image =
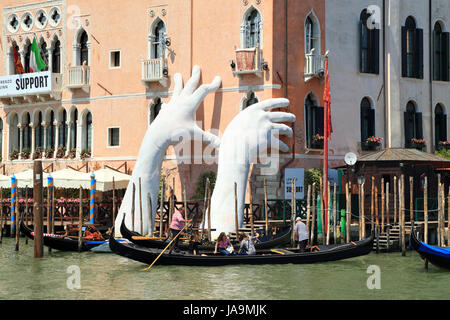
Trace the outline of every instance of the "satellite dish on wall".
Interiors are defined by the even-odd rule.
[[[356,154],[355,154],[351,152],[350,152],[346,154],[344,160],[346,164],[351,166],[355,164],[357,162],[357,158]]]

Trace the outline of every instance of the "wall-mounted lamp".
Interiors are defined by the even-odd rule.
[[[163,69],[163,73],[164,77],[168,77],[168,68],[166,67],[164,68]]]
[[[269,69],[268,63],[267,62],[263,62],[262,67],[262,68],[264,71],[268,71]]]
[[[171,39],[170,38],[166,38],[164,44],[165,42],[165,46],[170,47],[171,45]]]
[[[231,62],[230,67],[234,70],[236,68],[236,64],[235,64],[234,60],[231,60]]]

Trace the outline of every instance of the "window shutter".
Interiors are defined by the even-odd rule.
[[[316,128],[316,132],[313,134],[319,133],[320,136],[324,135],[324,107],[316,107],[317,116],[316,117],[316,122],[315,126]]]
[[[244,48],[249,48],[251,43],[251,23],[248,21],[247,20],[245,27],[244,44]]]
[[[422,120],[422,113],[417,112],[416,114],[415,112],[415,138],[419,139],[423,139],[423,135]]]
[[[363,40],[362,35],[363,37],[362,28],[363,27],[361,21],[359,21],[358,24],[359,42],[359,70],[362,74],[365,70],[363,70],[363,53],[362,46]]]
[[[417,78],[422,79],[423,79],[423,29],[416,29],[415,38],[415,58],[416,70],[415,74]]]
[[[370,42],[370,52],[371,50],[370,57],[370,66],[371,72],[375,74],[379,74],[379,50],[380,34],[380,30],[378,29],[374,29],[370,30],[370,32],[371,36],[370,37],[371,44]]]
[[[256,24],[257,26],[257,36],[256,43],[261,49],[261,35],[262,23],[260,19],[258,19]]]
[[[445,81],[449,81],[450,80],[449,73],[449,41],[450,36],[449,32],[444,32],[441,37],[442,41],[441,46],[442,51],[441,56],[442,56],[441,69],[442,77],[441,75],[441,80]]]
[[[407,42],[406,44],[407,39],[406,34],[407,34],[406,27],[402,27],[401,30],[401,35],[402,49],[401,47],[402,53],[402,77],[406,77],[407,75],[407,61],[406,54]]]
[[[368,111],[369,119],[368,132],[368,136],[375,136],[375,109],[370,108]]]
[[[409,148],[411,145],[411,139],[412,137],[410,133],[411,131],[409,117],[410,117],[410,113],[406,112],[404,112],[404,130],[405,144],[405,148]]]
[[[441,117],[441,125],[440,123],[441,132],[440,136],[443,142],[447,140],[447,115],[443,114]]]

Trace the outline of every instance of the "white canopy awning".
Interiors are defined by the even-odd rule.
[[[95,177],[96,181],[96,190],[101,191],[109,191],[113,189],[113,177],[115,184],[115,189],[126,189],[131,178],[131,176],[111,169],[105,168],[106,169],[101,169],[94,172]]]
[[[20,188],[24,188],[28,186],[29,188],[33,188],[33,170],[31,169],[27,169],[23,171],[15,174],[14,175],[17,181],[17,187]],[[47,173],[43,173],[43,186],[47,186],[47,179],[48,175]],[[7,187],[11,187],[11,182],[12,174],[9,178],[9,186]]]
[[[0,175],[0,187],[6,188],[10,188],[11,186],[11,177],[3,175]]]
[[[90,173],[85,173],[81,172],[68,168],[62,170],[56,171],[50,174],[54,181],[54,186],[57,188],[73,188],[78,189],[80,186],[84,189],[90,189]],[[45,181],[45,186],[47,185],[47,181]]]

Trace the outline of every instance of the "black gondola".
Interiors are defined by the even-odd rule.
[[[283,249],[273,250],[258,250],[256,255],[233,255],[225,256],[218,254],[209,253],[205,255],[193,255],[183,251],[175,253],[163,253],[156,263],[163,265],[205,266],[217,266],[243,264],[302,264],[322,262],[339,260],[356,257],[369,254],[373,247],[374,236],[373,233],[370,237],[366,239],[348,244],[325,246],[319,246],[320,251],[298,253],[298,249],[294,250],[287,250]],[[114,237],[114,232],[112,232],[109,243],[111,250],[115,253],[124,257],[150,265],[158,256],[161,252],[161,249],[147,248],[131,243],[119,243]]]
[[[434,265],[443,268],[450,269],[450,248],[446,248],[446,249],[426,244],[418,240],[414,230],[411,233],[411,246],[420,254],[421,258],[427,260]]]
[[[50,234],[44,234],[43,239],[44,245],[53,249],[63,251],[79,251],[78,246],[78,239],[74,239],[58,235]],[[81,251],[88,251],[93,248],[108,242],[109,241],[87,241],[83,240],[81,244]],[[20,231],[29,238],[34,240],[34,231],[24,224],[23,219],[21,219],[20,226]]]
[[[121,224],[121,228],[120,230],[122,237],[140,246],[148,248],[162,249],[165,248],[168,243],[169,242],[158,239],[137,239],[132,237],[142,237],[139,233],[132,231],[127,228],[123,219]],[[277,234],[274,239],[267,239],[267,236],[263,236],[259,238],[255,245],[255,249],[268,249],[285,245],[290,242],[291,228],[287,227]],[[198,250],[214,250],[214,245],[199,245]],[[188,250],[189,244],[187,243],[180,242],[178,246],[180,250]],[[234,244],[235,249],[239,248],[239,244]]]

